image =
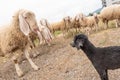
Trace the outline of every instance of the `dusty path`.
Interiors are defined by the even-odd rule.
[[[41,47],[41,46],[32,51],[33,54],[35,50],[37,50],[40,54],[39,56],[33,59],[36,64],[40,67],[40,70],[38,71],[34,71],[31,67],[27,60],[26,60],[21,64],[20,65],[23,70],[25,73],[25,75],[23,77],[19,78],[16,73],[15,70],[14,66],[11,61],[5,63],[1,63],[0,66],[0,80],[100,80],[100,79],[97,73],[91,63],[81,50],[78,51],[70,46],[69,43],[71,42],[72,38],[67,39],[59,38],[54,41],[53,42],[51,46],[45,46],[45,45]],[[97,46],[105,46],[116,45],[120,45],[120,28],[116,28],[118,29],[110,29],[105,31],[99,32],[95,34],[89,36],[90,40]],[[115,69],[117,70],[110,70],[109,72],[109,76],[110,80],[120,80],[120,69]]]

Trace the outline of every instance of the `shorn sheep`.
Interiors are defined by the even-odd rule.
[[[35,45],[34,40],[39,39],[40,44],[44,43],[43,42],[44,39],[45,41],[48,45],[50,45],[50,41],[54,38],[53,37],[49,29],[50,24],[48,22],[46,19],[41,19],[40,21],[40,25],[38,27],[40,28],[38,28],[40,32],[39,35],[40,35],[40,39],[37,34],[32,32],[29,34],[29,40],[31,44],[31,48],[35,48]]]
[[[72,47],[76,47],[78,50],[81,49],[82,49],[82,50],[86,55],[88,58],[92,63],[94,67],[98,73],[101,79],[102,80],[109,80],[108,77],[108,69],[113,69],[111,70],[115,69],[120,68],[120,46],[114,46],[99,48],[101,47],[96,47],[89,41],[87,36],[83,34],[78,34],[80,35],[76,35],[74,38],[73,42],[71,44]]]
[[[41,20],[40,19],[39,31],[40,29],[42,37],[49,46],[50,44],[50,43],[53,38],[53,37],[49,29],[48,25],[49,25],[45,19]],[[42,40],[41,38],[40,44],[42,44]]]
[[[22,10],[17,11],[13,17],[11,24],[8,26],[4,26],[1,28],[0,29],[0,48],[2,52],[3,54],[4,52],[4,55],[8,53],[9,54],[13,55],[12,59],[15,65],[15,68],[17,73],[19,77],[23,76],[24,73],[23,72],[19,66],[18,62],[18,58],[20,58],[20,57],[24,52],[27,59],[31,65],[34,70],[38,70],[39,69],[38,65],[37,67],[33,61],[32,61],[28,52],[30,46],[28,38],[29,33],[33,31],[37,33],[39,36],[38,26],[35,18],[35,14],[33,12],[26,10],[20,9]]]
[[[49,23],[47,19],[41,19],[40,22],[40,24],[49,28],[50,28],[51,25]]]
[[[100,13],[97,17],[103,21],[103,22],[106,26],[108,29],[108,21],[116,19],[120,19],[120,5],[118,4],[114,4],[116,5],[113,5],[106,7],[103,8]],[[116,25],[116,27],[117,27],[117,26]]]
[[[69,32],[72,27],[72,18],[69,16],[67,16],[63,18],[65,28],[66,32]]]

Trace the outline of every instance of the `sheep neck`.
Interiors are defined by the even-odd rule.
[[[15,18],[13,18],[11,26],[12,24],[11,28],[12,26],[11,30],[12,29],[14,28],[15,30],[20,31],[19,26],[19,20],[17,15]]]
[[[96,51],[96,47],[88,40],[87,40],[82,48],[81,46],[81,48],[85,53],[89,59],[93,59],[92,58],[94,55]]]

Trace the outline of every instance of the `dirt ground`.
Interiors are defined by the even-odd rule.
[[[19,78],[16,73],[15,68],[12,62],[13,61],[7,60],[9,59],[0,58],[0,80],[100,80],[99,76],[94,68],[91,63],[86,56],[80,49],[79,51],[76,49],[71,47],[69,44],[72,40],[72,38],[65,39],[60,37],[61,38],[58,38],[53,41],[51,46],[44,45],[40,46],[39,46],[31,51],[31,54],[34,56],[38,55],[38,56],[33,58],[33,60],[40,68],[40,70],[36,71],[33,70],[27,60],[24,60],[20,65],[25,74],[23,77]],[[102,46],[100,47],[109,46],[120,45],[120,28],[115,28],[107,30],[101,31],[100,31],[89,36],[90,41],[97,46]],[[120,69],[115,69],[117,70],[109,70],[109,79],[112,80],[120,80]],[[3,61],[8,61],[6,62],[1,62]]]

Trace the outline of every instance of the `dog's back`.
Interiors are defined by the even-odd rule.
[[[109,46],[111,47],[97,48],[98,50],[97,51],[98,55],[97,53],[98,58],[102,58],[98,60],[101,60],[101,62],[100,62],[102,66],[103,64],[104,68],[111,69],[113,69],[120,68],[120,46]]]

